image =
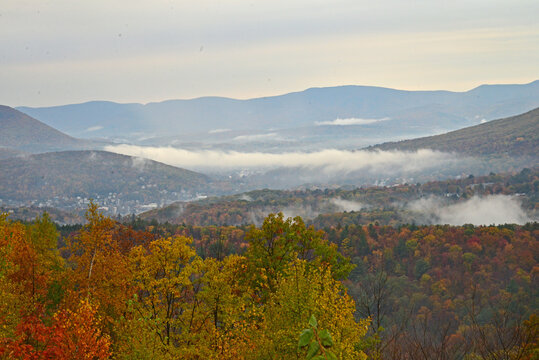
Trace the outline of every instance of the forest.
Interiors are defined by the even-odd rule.
[[[285,218],[282,213],[268,215],[261,226],[201,226],[162,224],[135,219],[130,223],[122,224],[102,215],[92,202],[86,213],[87,225],[58,227],[46,214],[26,223],[8,220],[5,213],[0,219],[0,358],[10,359],[397,359],[536,359],[539,355],[539,320],[537,312],[539,305],[539,224],[488,226],[407,226],[337,224],[320,230],[305,224],[301,218]]]
[[[341,187],[335,189],[275,190],[263,189],[235,195],[210,198],[198,201],[183,203],[175,203],[163,208],[152,210],[138,215],[143,219],[150,220],[154,219],[161,223],[169,222],[177,224],[208,225],[230,225],[261,224],[268,213],[282,212],[292,217],[301,216],[308,223],[320,228],[341,224],[367,225],[376,222],[386,225],[396,226],[409,223],[429,223],[428,217],[423,214],[412,211],[408,205],[418,199],[437,198],[448,204],[458,204],[475,197],[484,198],[495,195],[519,196],[523,208],[533,216],[539,209],[539,168],[529,168],[513,173],[492,174],[484,176],[467,175],[458,179],[412,184],[407,183],[394,186],[368,186],[352,189]]]

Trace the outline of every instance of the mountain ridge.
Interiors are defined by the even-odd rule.
[[[51,151],[69,148],[80,148],[88,145],[87,141],[74,138],[22,112],[8,106],[0,105],[0,146],[1,148],[15,152],[32,152]]]
[[[438,135],[394,142],[389,142],[370,147],[370,149],[413,151],[422,148],[427,148],[440,151],[461,153],[474,156],[481,155],[502,155],[506,154],[512,156],[537,156],[537,149],[539,149],[539,107],[522,114],[495,120],[469,127]]]
[[[136,204],[161,203],[174,200],[193,198],[199,190],[207,189],[210,180],[206,175],[168,165],[151,160],[97,150],[81,150],[43,153],[0,160],[0,199],[4,199],[4,204],[9,205],[9,201],[27,204],[41,202],[48,206],[67,208],[61,204],[73,204],[82,199],[96,198],[109,199],[111,206],[118,206],[120,202],[129,202]]]
[[[352,85],[312,88],[280,95],[248,99],[235,99],[224,97],[201,97],[190,99],[171,99],[160,102],[139,103],[89,102],[51,107],[18,107],[23,111],[60,130],[72,135],[85,138],[91,137],[126,138],[135,143],[140,136],[160,136],[178,134],[208,133],[216,129],[247,130],[259,131],[273,129],[284,129],[305,126],[315,127],[318,122],[326,122],[341,118],[391,118],[395,134],[407,133],[417,134],[412,124],[418,117],[431,119],[422,124],[428,134],[442,130],[448,131],[478,123],[482,119],[488,120],[517,114],[539,106],[539,82],[535,81],[528,84],[480,86],[465,92],[453,92],[444,90],[426,91],[412,91],[370,86]],[[380,128],[392,130],[388,124],[377,124]],[[419,115],[414,113],[414,109],[422,109]]]

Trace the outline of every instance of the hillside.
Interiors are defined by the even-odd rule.
[[[319,190],[258,190],[236,195],[211,198],[193,202],[179,202],[140,214],[142,220],[156,220],[161,223],[188,224],[201,226],[218,225],[235,225],[260,224],[269,213],[283,212],[286,217],[300,216],[319,227],[336,226],[340,224],[368,224],[375,221],[385,225],[396,225],[410,223],[455,223],[459,221],[452,212],[457,211],[462,215],[467,214],[469,223],[476,221],[488,224],[503,220],[510,222],[539,218],[539,168],[526,169],[514,174],[505,174],[476,177],[470,176],[459,179],[385,187],[368,187],[348,189],[344,188]]]
[[[359,137],[367,137],[363,140],[370,145],[369,139],[383,133],[382,141],[433,134],[477,124],[482,120],[490,120],[524,112],[539,106],[539,80],[525,85],[496,85],[482,86],[466,92],[432,91],[408,91],[366,86],[345,86],[308,89],[304,91],[269,97],[242,100],[214,97],[207,97],[188,100],[171,100],[157,103],[141,104],[121,104],[100,101],[60,106],[35,108],[23,107],[19,109],[70,135],[87,138],[101,137],[123,139],[141,143],[149,138],[160,137],[158,145],[187,146],[192,143],[194,133],[198,142],[205,144],[212,141],[234,146],[247,136],[270,141],[272,136],[280,141],[297,141],[296,146],[303,146],[308,140],[323,144],[340,136],[341,142],[343,134],[327,134],[337,128],[345,129],[345,135],[352,133],[357,142]],[[333,121],[337,119],[352,119],[352,124],[340,125]],[[307,139],[298,140],[298,136],[308,135]],[[260,149],[260,144],[252,144],[252,148]]]
[[[526,113],[519,115],[497,120],[439,135],[397,142],[391,142],[372,147],[383,150],[404,150],[408,151],[426,148],[447,152],[455,152],[474,156],[507,155],[514,157],[528,156],[537,157],[539,146],[539,107]]]
[[[79,149],[88,146],[88,142],[83,140],[76,139],[61,132],[11,107],[0,105],[0,147],[3,147],[2,153],[7,154],[9,150],[15,155],[19,151],[35,152],[50,151],[65,149]]]
[[[51,220],[60,225],[72,225],[85,223],[87,221],[84,217],[84,211],[64,211],[59,209],[48,207],[41,207],[31,206],[29,207],[20,207],[8,208],[0,207],[0,213],[7,213],[10,220],[17,220],[27,222],[33,221],[38,217],[43,216],[44,211],[48,214]]]
[[[4,199],[4,204],[9,204],[8,200],[12,201],[27,202],[62,208],[62,204],[74,207],[85,207],[83,199],[94,198],[103,206],[120,208],[125,207],[124,212],[137,211],[133,206],[154,203],[160,204],[175,200],[186,199],[196,196],[196,192],[207,186],[209,179],[204,175],[149,160],[100,151],[64,151],[0,160],[0,199]],[[132,204],[125,208],[127,202]]]

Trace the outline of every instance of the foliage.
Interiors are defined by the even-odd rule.
[[[87,226],[65,230],[60,242],[55,227],[46,215],[29,224],[10,221],[5,214],[0,216],[0,358],[69,359],[77,358],[158,359],[279,359],[322,358],[357,359],[368,357],[375,359],[531,359],[537,356],[539,270],[537,263],[539,229],[537,224],[490,226],[399,226],[336,224],[322,232],[306,225],[300,218],[287,219],[281,214],[268,216],[260,228],[178,226],[137,223],[138,229],[127,227],[101,215],[94,203],[87,210]],[[521,178],[530,179],[532,173],[522,173]],[[310,328],[303,329],[312,317]]]
[[[326,329],[318,331],[318,323],[315,316],[311,315],[309,322],[310,328],[305,329],[301,332],[298,343],[298,347],[301,348],[307,347],[306,360],[321,360],[325,359],[330,360],[336,360],[337,358],[335,354],[330,349],[334,344],[330,332]]]
[[[322,269],[309,269],[308,264],[303,260],[297,260],[289,265],[280,277],[279,286],[275,293],[271,295],[266,306],[264,322],[265,332],[263,341],[258,341],[262,359],[274,353],[281,354],[283,359],[296,359],[302,352],[297,346],[297,335],[302,330],[302,326],[313,315],[334,335],[333,339],[334,343],[333,351],[339,359],[361,359],[364,355],[361,351],[357,350],[357,346],[366,332],[368,325],[368,321],[363,320],[356,322],[354,318],[355,307],[354,302],[340,282],[335,280],[331,275],[330,271]]]
[[[268,213],[276,213],[284,211],[302,216],[308,224],[312,224],[319,229],[350,225],[365,225],[376,222],[383,225],[391,225],[395,226],[428,220],[405,208],[402,205],[421,198],[433,196],[443,198],[448,203],[456,203],[464,201],[472,196],[485,196],[499,194],[509,195],[520,194],[523,207],[529,211],[539,208],[539,168],[535,167],[509,173],[470,177],[440,181],[433,181],[422,184],[402,184],[391,186],[375,186],[352,189],[341,188],[320,190],[259,190],[236,195],[213,198],[187,203],[177,203],[139,215],[140,219],[148,221],[154,219],[162,223],[185,224],[189,227],[202,226],[206,227],[217,226],[244,226],[250,224],[262,224]],[[351,207],[341,206],[342,200]]]

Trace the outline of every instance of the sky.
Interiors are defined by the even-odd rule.
[[[0,8],[0,104],[12,106],[48,106],[97,100],[144,103],[172,99],[185,99],[203,96],[222,96],[242,99],[281,94],[313,87],[344,85],[369,85],[411,90],[444,90],[465,91],[485,83],[527,83],[539,79],[539,0],[379,0],[252,0],[128,0],[2,0]]]

